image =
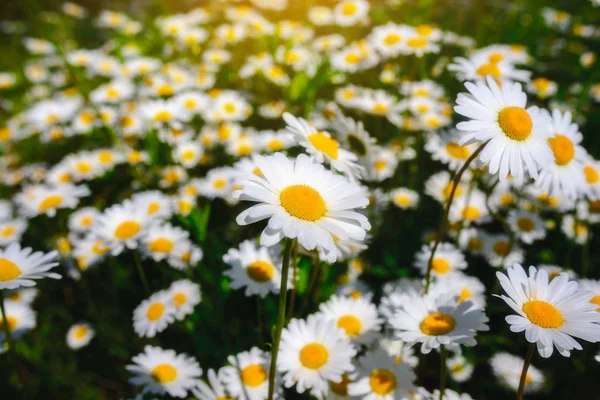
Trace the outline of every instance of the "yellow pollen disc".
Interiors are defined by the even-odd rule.
[[[401,40],[401,36],[396,33],[391,33],[387,35],[386,36],[383,41],[388,46],[392,46],[400,42]]]
[[[442,258],[434,258],[432,261],[432,268],[435,272],[439,274],[443,274],[447,273],[450,269],[450,265],[448,261]]]
[[[57,115],[53,114],[48,114],[46,117],[46,123],[49,124],[53,124],[58,122],[59,121],[59,117]]]
[[[83,227],[89,227],[93,222],[93,218],[90,216],[85,216],[81,218],[80,223]]]
[[[18,321],[15,317],[9,316],[7,316],[7,324],[10,331],[14,331],[17,327],[18,325]],[[0,329],[4,329],[4,320],[0,320]]]
[[[551,83],[551,81],[545,78],[541,77],[534,79],[532,83],[535,88],[539,91],[541,92],[545,92],[550,87]]]
[[[172,114],[168,111],[162,110],[164,111],[158,111],[154,116],[154,121],[159,122],[167,122],[171,120],[172,118]]]
[[[560,134],[556,134],[554,138],[549,138],[548,142],[553,152],[555,157],[555,161],[557,165],[562,166],[568,165],[575,155],[575,148],[573,142],[569,138],[565,136]]]
[[[187,99],[184,101],[184,105],[186,109],[191,110],[195,108],[197,104],[196,100],[189,98],[191,99]]]
[[[534,300],[523,303],[522,310],[530,321],[534,324],[543,328],[558,328],[563,324],[564,320],[559,310],[551,304],[547,302],[539,300]]]
[[[502,195],[499,200],[501,204],[505,206],[512,205],[514,201],[512,194],[508,193],[506,193]]]
[[[159,364],[152,370],[151,375],[153,379],[159,383],[163,384],[168,383],[174,381],[177,377],[177,371],[172,365],[166,364]]]
[[[179,307],[183,305],[187,301],[187,297],[184,293],[178,292],[173,297],[173,302],[175,303],[176,307]]]
[[[75,338],[80,340],[82,339],[87,335],[88,329],[86,326],[80,326],[76,328],[74,332],[74,336]]]
[[[411,200],[408,196],[404,195],[397,195],[399,196],[395,196],[394,201],[397,205],[404,207],[406,207],[410,205],[411,204]]]
[[[285,188],[280,195],[280,202],[282,207],[292,216],[305,221],[315,221],[323,217],[327,211],[326,204],[320,193],[311,187],[306,185],[301,184],[299,185],[292,185]]]
[[[348,53],[345,57],[345,58],[346,63],[353,65],[357,64],[361,61],[361,57],[355,53]]]
[[[246,144],[241,144],[238,149],[238,154],[241,156],[247,156],[251,154],[253,150],[253,149],[250,145]]]
[[[321,132],[317,132],[319,133],[311,134],[308,138],[309,142],[319,151],[324,153],[328,156],[334,160],[338,160],[339,147],[339,143],[335,140]]]
[[[114,157],[112,152],[108,151],[103,151],[98,154],[98,160],[103,164],[107,164],[111,162],[112,162]]]
[[[11,236],[15,233],[16,229],[12,226],[7,226],[0,231],[0,236],[6,238]]]
[[[62,237],[57,240],[57,246],[60,252],[64,254],[70,253],[71,249],[71,245],[68,240],[67,238]]]
[[[90,164],[89,163],[84,161],[81,161],[76,164],[76,169],[79,173],[84,174],[91,172],[92,168]]]
[[[590,299],[590,303],[600,306],[600,295],[596,295]],[[596,309],[596,310],[600,312],[600,307]]]
[[[517,141],[524,141],[531,135],[533,126],[532,120],[528,112],[524,108],[513,106],[506,107],[501,110],[498,115],[498,122],[504,134],[511,139]]]
[[[380,103],[377,103],[372,106],[372,111],[377,114],[385,114],[388,112],[389,108],[385,105]]]
[[[348,385],[353,382],[348,378],[347,374],[343,374],[342,376],[342,380],[339,382],[329,382],[329,385],[332,392],[339,396],[347,396],[348,394]]]
[[[129,239],[135,235],[141,230],[141,226],[138,222],[134,221],[124,221],[119,224],[116,228],[114,232],[114,236],[118,239],[125,240]]]
[[[168,253],[173,249],[174,245],[173,241],[170,240],[165,238],[159,238],[150,242],[148,246],[149,250],[153,252],[162,253]]]
[[[273,276],[274,272],[274,268],[269,262],[260,260],[252,263],[247,267],[247,273],[249,277],[253,280],[257,282],[265,282],[269,281]]]
[[[320,368],[327,363],[329,356],[327,349],[322,345],[318,343],[311,343],[304,346],[301,350],[299,356],[300,361],[303,366],[310,369],[316,370]]]
[[[460,303],[471,298],[472,296],[471,292],[466,288],[463,288],[460,293],[458,300],[458,303]]]
[[[592,184],[598,183],[600,179],[600,175],[596,169],[591,166],[587,165],[586,165],[583,170],[587,183]]]
[[[194,150],[190,149],[186,150],[181,154],[182,159],[185,161],[191,161],[195,158],[196,154],[196,153]]]
[[[450,182],[443,188],[442,193],[445,199],[449,199],[453,186],[453,182]],[[462,193],[462,190],[460,186],[456,186],[454,197],[460,197]]]
[[[453,158],[457,159],[464,160],[468,159],[470,155],[470,151],[468,147],[466,146],[461,146],[457,143],[455,142],[451,142],[446,145],[446,149],[447,153],[451,155]]]
[[[191,252],[187,251],[182,254],[181,259],[183,262],[188,263],[191,261]]]
[[[0,258],[0,282],[4,282],[12,280],[16,278],[21,275],[21,271],[15,263],[5,258]]]
[[[412,38],[407,41],[407,45],[412,48],[425,48],[427,45],[427,40],[423,38],[419,37],[415,38]]]
[[[94,244],[92,248],[92,250],[95,254],[100,255],[107,253],[109,250],[109,248],[104,246],[104,242],[101,240],[97,240]]]
[[[165,310],[165,308],[164,304],[158,302],[150,305],[147,310],[146,315],[149,321],[155,321],[159,319],[163,314]]]
[[[55,208],[61,205],[63,201],[63,197],[59,195],[51,195],[47,197],[39,204],[39,211],[43,212],[49,209],[54,208]]]
[[[463,209],[462,214],[463,218],[467,220],[474,220],[480,217],[481,216],[481,212],[480,211],[477,207],[472,206],[468,206]]]
[[[500,62],[504,59],[504,55],[500,53],[493,53],[489,55],[488,59],[489,63],[494,64],[496,64]]]
[[[420,36],[424,36],[426,37],[430,36],[433,32],[434,30],[433,26],[427,24],[423,24],[416,27],[416,31]]]
[[[266,371],[262,365],[257,364],[253,364],[246,367],[241,371],[241,377],[242,383],[246,386],[253,387],[257,387],[263,384],[267,379],[267,375]]]
[[[356,336],[361,333],[361,321],[357,318],[351,315],[344,315],[338,319],[337,324],[338,327],[344,329],[347,335],[351,337]]]
[[[493,249],[495,253],[499,255],[504,257],[508,255],[510,251],[510,246],[509,242],[505,241],[498,241],[493,245]]]
[[[106,94],[107,98],[112,99],[114,99],[118,97],[119,95],[119,91],[116,89],[111,87],[107,89]]]
[[[587,234],[587,227],[581,223],[575,223],[574,225],[574,229],[576,236],[579,236]]]
[[[374,167],[377,171],[382,171],[386,168],[387,164],[385,160],[378,160],[373,163]]]
[[[236,109],[236,108],[235,104],[229,102],[225,104],[223,108],[226,113],[231,114],[235,113]]]
[[[349,296],[355,300],[359,299],[361,296],[361,292],[357,290],[356,290],[349,292]]]
[[[173,90],[172,86],[167,84],[163,84],[157,88],[157,92],[159,96],[169,96],[173,95]]]
[[[226,186],[227,182],[223,179],[221,178],[219,178],[213,181],[213,187],[216,189],[222,189]]]
[[[424,334],[434,336],[443,335],[453,330],[455,325],[455,321],[453,317],[449,315],[442,313],[438,312],[434,312],[430,314],[421,322],[420,327],[421,330]]]
[[[277,151],[283,149],[283,143],[281,140],[277,139],[273,139],[267,143],[267,147],[272,151]]]
[[[589,202],[590,211],[594,213],[600,213],[600,200],[595,200]]]
[[[534,230],[535,226],[534,222],[529,218],[523,217],[524,218],[519,218],[517,221],[517,225],[518,229],[522,232],[530,232]]]
[[[486,63],[488,64],[483,64],[476,69],[476,73],[480,76],[484,77],[489,75],[493,77],[494,78],[498,78],[502,75],[500,70],[496,64],[497,63]]]
[[[347,3],[345,3],[342,7],[342,14],[346,16],[351,16],[355,14],[358,10],[358,8],[355,3],[349,2]]]
[[[396,390],[397,382],[395,375],[390,371],[386,369],[376,369],[370,374],[369,381],[370,386],[372,391],[376,394],[381,396],[385,396],[393,394]]]
[[[120,121],[120,123],[121,127],[125,128],[130,127],[134,124],[135,121],[133,117],[129,116],[124,116]]]
[[[254,175],[259,176],[264,176],[264,175],[260,169],[259,167],[255,167],[252,172]]]
[[[483,241],[481,239],[477,238],[471,238],[468,243],[468,248],[472,250],[479,250],[481,249],[483,245]]]
[[[159,203],[157,202],[151,202],[148,204],[147,213],[148,215],[152,215],[159,211],[161,207]]]

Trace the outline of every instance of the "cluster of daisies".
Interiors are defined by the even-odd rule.
[[[248,6],[216,1],[210,6],[142,22],[122,12],[104,10],[95,17],[79,4],[68,2],[45,23],[72,27],[90,23],[106,41],[92,49],[58,37],[34,38],[9,23],[0,27],[21,38],[29,57],[18,72],[0,72],[0,112],[0,161],[0,255],[1,351],[14,351],[14,342],[36,328],[36,279],[49,278],[85,281],[84,275],[110,268],[131,268],[131,285],[145,289],[135,308],[119,310],[132,324],[139,341],[125,366],[131,386],[143,394],[205,400],[283,400],[290,391],[318,399],[410,400],[472,399],[471,395],[446,388],[446,373],[458,390],[483,363],[471,357],[480,335],[491,335],[489,321],[500,316],[485,308],[491,301],[505,302],[506,324],[531,345],[527,357],[510,346],[486,359],[499,385],[519,394],[553,390],[547,372],[532,365],[533,346],[543,358],[583,349],[581,342],[600,342],[600,280],[594,280],[589,258],[582,257],[580,269],[538,255],[538,246],[553,237],[589,253],[595,227],[600,221],[600,163],[583,145],[584,112],[600,104],[600,83],[560,85],[545,76],[547,68],[538,66],[537,57],[560,53],[568,43],[576,43],[579,72],[590,78],[597,60],[591,43],[600,37],[600,29],[562,11],[544,7],[538,16],[558,39],[544,51],[515,43],[478,46],[474,39],[434,25],[399,23],[383,11],[396,12],[396,1],[339,0],[330,6],[306,6],[291,0],[252,0]],[[185,348],[161,348],[158,341],[171,324],[185,323],[194,336],[204,334],[191,318],[202,305],[202,291],[194,273],[203,268],[204,251],[219,265],[224,281],[202,281],[202,287],[224,285],[259,303],[280,298],[278,318],[269,341],[222,358],[221,366],[205,365],[204,355]],[[425,221],[430,209],[444,213],[438,233],[424,232],[408,266],[395,265],[379,288],[369,278],[375,267],[367,250],[396,219],[394,244],[404,235],[418,236],[400,223],[410,214]],[[107,339],[94,330],[102,321],[69,321],[65,344],[74,351]],[[426,385],[419,374],[430,352],[439,353],[441,386]],[[203,242],[207,231],[225,245],[224,252]],[[301,11],[298,21],[274,16],[285,10]],[[333,284],[323,272],[344,270]],[[163,285],[152,293],[147,276]],[[332,296],[323,296],[323,286],[332,286]],[[33,251],[30,242],[49,251]],[[235,310],[224,310],[228,317],[235,318]],[[300,272],[308,279],[300,286]]]

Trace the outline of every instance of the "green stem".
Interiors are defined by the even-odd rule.
[[[143,269],[141,263],[137,250],[133,250],[134,256],[134,258],[137,270],[143,285],[146,295],[148,296],[150,295],[150,291],[148,283]]]
[[[519,387],[517,393],[517,400],[522,400],[525,387],[526,378],[528,369],[531,363],[534,353],[535,347],[535,343],[530,343],[527,352],[520,378]]]
[[[441,344],[440,353],[441,360],[440,371],[440,393],[439,400],[443,400],[444,395],[446,386],[447,374],[447,350],[445,346]]]
[[[437,234],[436,239],[429,258],[426,276],[425,294],[427,294],[430,286],[431,272],[432,266],[435,253],[448,227],[448,217],[451,206],[455,196],[456,189],[460,183],[460,179],[471,163],[485,147],[488,142],[486,141],[477,148],[464,164],[455,176],[453,180],[453,185],[446,206],[440,228]]]
[[[296,241],[295,245],[292,250],[291,258],[293,269],[293,280],[292,278],[293,285],[291,289],[291,296],[287,312],[287,320],[289,320],[293,315],[294,308],[296,295],[296,289],[298,270],[298,264],[297,260],[298,248],[299,247],[297,241]]]
[[[9,347],[9,351],[14,352],[14,346],[13,342],[9,324],[6,313],[5,308],[4,290],[0,288],[0,306],[2,317],[2,325],[5,335],[5,337]]]
[[[295,246],[297,239],[292,239],[288,238],[285,246],[281,277],[281,284],[279,298],[278,315],[277,324],[274,335],[270,365],[269,378],[268,400],[273,400],[275,386],[275,382],[277,358],[282,331],[285,319],[287,292],[289,265],[292,249]]]

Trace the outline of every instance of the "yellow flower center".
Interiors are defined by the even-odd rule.
[[[590,299],[590,303],[600,306],[600,295],[596,295]],[[600,307],[596,309],[596,310],[600,312]]]
[[[173,241],[169,239],[163,238],[159,238],[154,240],[149,243],[148,247],[151,252],[164,253],[168,253],[173,249],[174,245]]]
[[[525,232],[529,232],[533,231],[535,227],[535,223],[531,219],[526,217],[522,217],[517,220],[517,226],[520,231]]]
[[[0,282],[4,282],[12,280],[20,276],[21,272],[19,268],[15,263],[8,259],[4,258],[0,258]]]
[[[397,205],[404,207],[406,207],[410,205],[411,203],[411,199],[407,196],[402,194],[400,195],[395,196],[394,201]]]
[[[374,167],[376,170],[381,172],[382,171],[386,168],[387,164],[385,160],[378,160],[373,163]]]
[[[483,64],[476,69],[476,73],[480,76],[484,77],[489,75],[493,77],[494,78],[498,78],[501,76],[501,72],[496,63],[485,63],[487,64]]]
[[[195,151],[191,149],[188,149],[182,152],[181,156],[184,161],[191,161],[195,158],[196,154],[196,152]]]
[[[177,377],[177,371],[172,365],[168,364],[159,364],[152,370],[151,375],[153,379],[159,383],[163,384],[173,382]]]
[[[179,307],[186,303],[187,299],[187,297],[184,293],[180,292],[177,292],[173,297],[173,302],[175,303],[176,307]]]
[[[152,303],[148,308],[146,313],[148,320],[153,321],[155,321],[159,319],[163,314],[165,310],[165,307],[163,303],[157,302],[156,303]]]
[[[104,246],[104,242],[101,240],[96,240],[92,248],[92,250],[95,254],[100,255],[107,253],[109,250],[109,248]]]
[[[282,207],[291,215],[299,219],[307,221],[315,221],[324,216],[327,210],[325,201],[324,200],[318,191],[307,185],[300,184],[286,187],[280,194],[280,202]]]
[[[385,396],[390,395],[395,392],[397,385],[397,381],[395,376],[390,370],[386,369],[376,369],[370,374],[369,381],[370,386],[372,391],[376,394],[381,396]]]
[[[432,261],[432,268],[435,272],[439,274],[443,274],[447,273],[450,269],[450,265],[448,261],[442,258],[434,258]]]
[[[7,316],[7,324],[10,331],[14,331],[17,327],[18,325],[18,321],[15,317],[9,316]],[[4,329],[4,320],[0,320],[0,329]]]
[[[481,212],[477,207],[473,206],[468,206],[463,209],[462,214],[463,218],[467,220],[474,220],[480,217],[481,216]]]
[[[226,185],[227,183],[225,179],[220,178],[213,180],[213,187],[216,189],[223,189]]]
[[[587,183],[592,184],[598,183],[600,179],[600,175],[596,169],[591,166],[587,165],[586,165],[583,170]]]
[[[4,227],[0,232],[0,236],[4,237],[5,238],[12,236],[15,232],[17,230],[13,227],[15,226],[6,226],[8,227]]]
[[[242,383],[246,386],[253,387],[257,387],[263,384],[267,379],[267,374],[263,366],[258,364],[254,364],[246,367],[241,371],[241,377]]]
[[[534,79],[532,83],[533,85],[538,91],[543,93],[543,92],[547,91],[550,86],[551,82],[551,81],[545,78],[541,77]]]
[[[479,250],[481,249],[483,245],[483,241],[481,239],[477,238],[473,237],[475,238],[471,238],[468,243],[468,248],[472,250]]]
[[[231,114],[235,113],[236,109],[236,108],[235,104],[229,102],[225,104],[223,108],[226,113]]]
[[[361,333],[361,321],[354,316],[350,315],[344,315],[338,319],[337,324],[338,327],[344,329],[347,335],[351,337],[356,336]]]
[[[558,328],[563,324],[564,320],[559,310],[554,306],[546,301],[536,300],[532,300],[523,304],[522,310],[530,321],[534,324],[543,328]]]
[[[510,246],[509,242],[505,241],[498,241],[493,245],[493,249],[495,253],[499,255],[504,257],[508,255],[510,250]]]
[[[384,39],[384,43],[388,46],[392,46],[400,42],[401,40],[401,36],[396,33],[389,33],[391,34],[387,34]]]
[[[420,36],[424,36],[426,37],[430,36],[433,32],[434,30],[433,26],[427,24],[423,24],[416,27],[416,31]]]
[[[310,369],[316,370],[320,368],[327,363],[329,356],[327,349],[322,345],[318,343],[311,343],[304,346],[301,350],[299,356],[300,361],[303,366]]]
[[[40,203],[39,207],[39,211],[43,212],[49,209],[54,208],[55,208],[61,205],[63,200],[63,197],[59,195],[51,195],[47,197]]]
[[[339,396],[347,396],[348,394],[348,385],[353,382],[348,378],[347,374],[343,374],[342,376],[342,380],[339,382],[329,382],[329,384],[331,391],[335,394]]]
[[[355,14],[358,10],[358,8],[356,4],[352,2],[347,2],[349,3],[345,3],[342,7],[342,14],[346,16],[351,16]]]
[[[269,281],[273,276],[274,272],[274,268],[269,262],[260,260],[252,263],[247,267],[247,273],[249,277],[253,280],[257,282],[264,282]]]
[[[357,64],[361,61],[361,57],[355,53],[348,53],[345,57],[345,61],[349,64],[353,65]]]
[[[407,45],[412,48],[425,48],[427,45],[427,40],[423,38],[419,37],[415,37],[417,38],[412,38],[407,41]]]
[[[379,103],[375,103],[372,107],[372,111],[377,114],[385,114],[388,112],[389,108],[384,104]]]
[[[453,330],[455,326],[455,321],[453,317],[449,315],[439,312],[433,312],[426,317],[420,324],[420,328],[423,333],[427,335],[435,336],[447,334]]]
[[[452,189],[454,185],[453,182],[450,182],[443,188],[442,193],[445,199],[449,199]],[[457,186],[455,190],[455,195],[454,193],[455,198],[461,196],[462,192],[461,186]]]
[[[356,290],[349,292],[349,296],[355,300],[359,299],[361,296],[361,292],[357,290]]]
[[[467,288],[463,288],[461,291],[458,299],[458,303],[460,303],[471,298],[472,298],[472,294]]]
[[[461,146],[457,143],[455,142],[451,142],[446,145],[446,150],[449,155],[456,159],[465,160],[470,156],[470,151],[468,147],[466,146]]]
[[[555,157],[555,161],[557,165],[562,166],[568,165],[575,155],[575,148],[573,142],[569,138],[565,136],[560,134],[556,134],[553,138],[549,138],[548,142],[553,152]]]
[[[157,88],[157,92],[159,96],[169,96],[173,95],[173,89],[171,85],[167,84],[163,84]]]
[[[169,122],[172,118],[173,117],[171,113],[168,111],[164,110],[162,111],[158,111],[154,116],[153,120],[157,122]]]
[[[339,147],[339,143],[334,139],[321,132],[317,132],[319,133],[311,134],[308,138],[309,142],[319,151],[324,153],[328,156],[334,160],[338,160]]]
[[[488,59],[489,63],[494,64],[496,64],[500,62],[504,59],[504,55],[500,53],[493,53],[489,55]]]
[[[523,141],[529,138],[532,132],[533,125],[531,117],[527,111],[523,108],[514,106],[506,107],[501,110],[498,115],[498,122],[504,134],[511,139],[517,141]]]
[[[80,326],[76,328],[74,332],[74,337],[79,340],[83,339],[87,334],[88,332],[88,328],[85,326]]]
[[[161,207],[159,203],[157,202],[151,202],[148,204],[147,213],[148,215],[152,215],[159,211]]]
[[[277,139],[273,139],[267,143],[267,147],[272,151],[277,151],[283,149],[283,143],[281,140]]]
[[[138,222],[134,221],[125,221],[120,223],[117,227],[114,232],[114,236],[118,239],[125,240],[129,239],[135,235],[141,230],[141,226]]]

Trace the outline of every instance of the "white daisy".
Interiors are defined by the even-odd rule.
[[[155,293],[145,300],[134,310],[133,317],[134,331],[141,337],[153,337],[158,333],[163,331],[170,324],[174,322],[177,311],[175,305],[172,301],[172,297],[170,292],[164,290]]]
[[[58,254],[57,250],[46,254],[40,252],[33,252],[32,248],[21,248],[19,243],[14,242],[4,249],[0,249],[0,290],[5,289],[15,289],[21,287],[30,287],[35,286],[34,280],[44,278],[60,279],[61,275],[48,271],[58,265],[56,261]]]
[[[224,367],[219,371],[219,375],[227,391],[231,396],[241,400],[261,400],[267,398],[269,385],[268,374],[270,362],[269,354],[254,346],[250,351],[240,353],[235,356],[228,356],[228,362],[232,365]]]
[[[179,244],[188,240],[189,233],[181,228],[166,223],[161,225],[154,225],[148,228],[145,233],[140,239],[140,246],[145,255],[152,258],[155,261],[160,261],[168,258],[173,251]]]
[[[193,313],[195,306],[201,302],[201,293],[200,286],[188,280],[178,280],[180,281],[173,282],[167,291],[169,292],[176,311],[176,319],[181,320]]]
[[[191,389],[194,396],[199,399],[206,400],[235,400],[228,396],[222,383],[217,374],[212,368],[207,371],[208,384],[201,380],[197,382],[197,387]]]
[[[544,239],[546,236],[546,230],[544,222],[540,216],[536,213],[518,210],[511,210],[508,215],[507,222],[518,238],[523,242],[527,244],[532,244],[534,241]]]
[[[338,328],[342,328],[350,339],[354,342],[367,344],[373,341],[377,336],[379,332],[382,320],[378,318],[378,314],[376,306],[370,301],[364,298],[354,299],[350,297],[341,297],[334,295],[331,299],[319,306],[320,313],[324,318],[333,320],[336,324]]]
[[[463,254],[453,245],[449,243],[440,243],[431,262],[431,271],[433,275],[438,278],[442,278],[447,276],[454,272],[465,269],[467,267],[467,263]],[[429,258],[430,258],[433,245],[429,244],[430,245],[423,245],[420,251],[416,254],[414,266],[424,275],[427,273]]]
[[[27,220],[23,218],[18,218],[18,219],[2,221],[0,219],[0,246],[6,246],[13,242],[19,242],[23,234],[27,228]]]
[[[73,350],[77,350],[88,345],[95,335],[95,331],[90,324],[82,322],[73,325],[70,327],[66,335],[66,341],[69,348]]]
[[[136,207],[135,203],[126,200],[124,203],[114,205],[105,210],[97,219],[97,223],[93,226],[92,230],[99,238],[103,239],[105,243],[111,250],[111,255],[119,255],[125,248],[134,249],[138,247],[138,239],[142,237],[145,231],[148,219],[147,210]]]
[[[4,323],[8,324],[12,339],[18,339],[26,333],[37,326],[36,319],[36,313],[29,305],[25,304],[11,302],[7,302],[4,306],[6,315],[6,320],[5,322],[1,313],[0,316],[0,339],[0,343],[6,340],[4,329]],[[0,345],[0,349],[5,346]]]
[[[524,253],[521,248],[517,246],[513,241],[512,243],[508,236],[503,234],[496,234],[492,235],[486,235],[482,238],[484,243],[483,250],[483,254],[491,266],[496,267],[501,267],[510,266],[514,264],[523,262],[524,258]]]
[[[470,379],[472,375],[474,370],[474,366],[470,363],[460,354],[457,354],[447,360],[446,363],[448,371],[452,379],[457,382],[464,382]]]

